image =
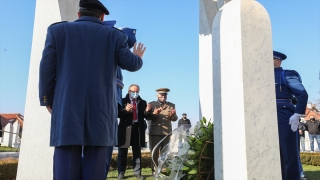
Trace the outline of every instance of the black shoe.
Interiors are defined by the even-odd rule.
[[[124,179],[124,173],[120,173],[117,178],[120,179]]]
[[[138,174],[135,175],[137,179],[144,179],[144,177],[142,175]]]

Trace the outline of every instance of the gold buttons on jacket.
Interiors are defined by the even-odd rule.
[[[46,103],[47,99],[47,97],[45,96],[43,96],[43,100],[44,98],[43,102]]]

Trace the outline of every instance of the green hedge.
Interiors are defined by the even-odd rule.
[[[14,180],[16,177],[17,169],[18,165],[18,161],[19,160],[10,158],[0,159],[0,180]]]
[[[300,153],[300,157],[302,164],[310,165],[315,166],[320,166],[320,153]]]

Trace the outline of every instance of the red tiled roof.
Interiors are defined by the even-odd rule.
[[[18,113],[14,113],[16,114],[0,114],[0,116],[6,119],[15,119],[18,117],[16,116],[20,114]]]
[[[310,120],[310,116],[314,116],[316,120],[320,120],[320,113],[315,111],[309,111],[308,114],[307,113],[304,119],[306,120]]]
[[[305,116],[306,115],[310,112],[310,109],[308,107],[305,112]]]
[[[21,127],[23,126],[23,122],[24,116],[23,116],[19,113],[13,113],[11,114],[0,114],[0,124],[3,128],[4,127],[8,124],[10,120],[14,120],[15,122],[17,119]]]

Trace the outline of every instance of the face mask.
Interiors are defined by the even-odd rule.
[[[129,93],[131,98],[134,99],[136,99],[139,95],[139,93],[135,92],[131,92]]]

